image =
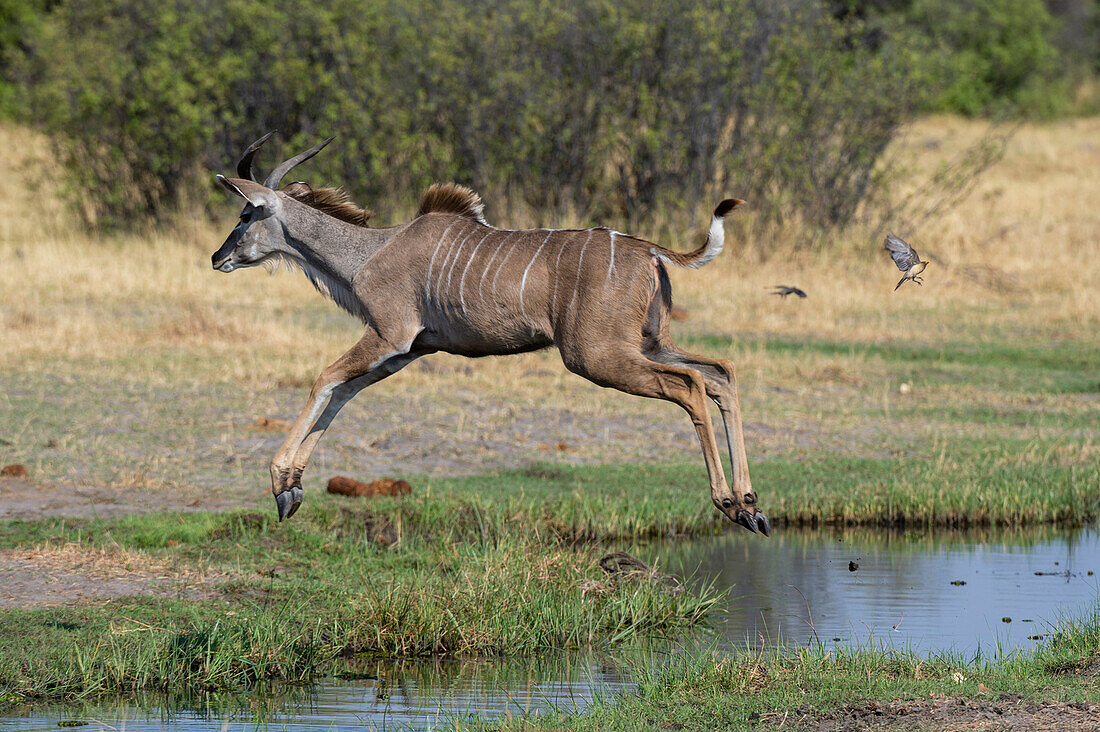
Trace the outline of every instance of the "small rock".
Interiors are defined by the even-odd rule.
[[[912,385],[908,383],[902,383],[899,387],[899,392],[902,394],[909,394],[912,390]]]
[[[0,469],[0,476],[7,477],[17,477],[24,478],[28,476],[28,472],[26,466],[22,464],[9,464]]]
[[[393,496],[403,495],[411,493],[411,485],[406,481],[401,479],[381,478],[367,483],[363,483],[352,478],[343,476],[334,476],[328,481],[327,492],[352,497]]]

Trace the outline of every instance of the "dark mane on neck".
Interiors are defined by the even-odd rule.
[[[296,200],[341,220],[359,226],[366,227],[371,214],[369,210],[359,207],[350,201],[347,193],[337,188],[312,188],[306,183],[298,181],[284,187],[281,191]]]

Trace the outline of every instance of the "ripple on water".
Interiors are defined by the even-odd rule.
[[[719,588],[729,588],[730,598],[713,622],[718,639],[732,645],[766,642],[807,643],[816,635],[825,643],[864,644],[871,640],[923,653],[950,651],[969,655],[1034,647],[1033,636],[1046,633],[1045,621],[1053,622],[1064,615],[1079,615],[1100,598],[1100,529],[1077,530],[997,531],[966,532],[776,531],[767,541],[740,531],[705,541],[679,543],[639,550],[639,554],[675,571],[715,580]]]
[[[921,652],[952,651],[968,655],[1031,648],[1060,615],[1080,615],[1097,601],[1100,576],[1100,529],[967,532],[775,531],[769,540],[736,530],[707,540],[643,545],[631,550],[636,556],[682,576],[691,575],[730,590],[729,600],[713,620],[710,637],[731,648],[749,643],[807,643],[816,635],[824,642],[859,645],[874,641]],[[562,654],[548,657],[476,662],[432,661],[410,662],[379,661],[354,663],[355,679],[326,679],[310,688],[279,687],[264,694],[230,695],[170,705],[152,698],[143,704],[41,710],[0,720],[0,730],[56,730],[61,719],[99,720],[77,730],[226,730],[321,730],[446,728],[467,715],[496,718],[546,710],[580,711],[596,699],[630,690],[630,668],[659,662],[663,654],[622,649],[606,654]]]

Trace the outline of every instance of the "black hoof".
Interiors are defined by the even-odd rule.
[[[301,504],[303,496],[303,490],[299,487],[295,486],[275,496],[279,515],[280,522],[293,516]]]
[[[765,514],[758,510],[754,517],[757,529],[762,534],[766,536],[770,536],[770,524]]]
[[[742,510],[738,512],[735,522],[754,533],[758,532],[757,524],[753,515],[746,510]]]

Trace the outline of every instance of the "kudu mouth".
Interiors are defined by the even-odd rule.
[[[229,273],[233,271],[237,267],[232,261],[232,256],[230,255],[219,258],[218,253],[216,253],[211,257],[213,270]]]

